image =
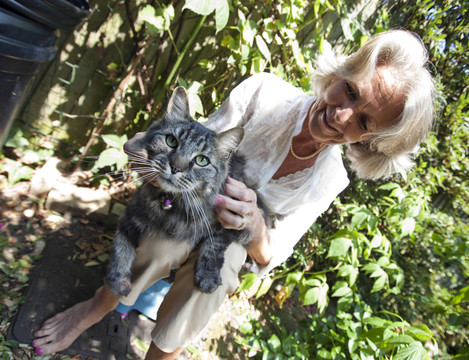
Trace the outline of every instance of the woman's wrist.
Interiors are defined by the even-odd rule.
[[[248,227],[252,235],[252,239],[250,243],[248,252],[250,257],[254,260],[260,265],[268,265],[273,256],[273,253],[270,239],[267,228],[264,221],[259,209],[258,211],[259,215],[255,225],[252,227]]]

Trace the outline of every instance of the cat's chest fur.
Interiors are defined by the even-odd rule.
[[[140,219],[143,227],[143,233],[148,236],[155,236],[162,232],[175,241],[183,241],[195,244],[207,235],[207,229],[212,232],[219,231],[221,226],[216,219],[214,208],[215,201],[212,208],[209,204],[200,204],[200,211],[196,211],[193,207],[188,207],[180,195],[171,194],[158,189],[147,183],[140,188],[131,205],[134,217]]]

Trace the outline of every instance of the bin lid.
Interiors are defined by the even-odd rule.
[[[54,29],[58,29],[71,30],[77,26],[82,20],[88,17],[91,13],[90,7],[87,0],[0,0],[0,4],[13,11]]]
[[[46,62],[53,59],[57,50],[55,44],[57,37],[54,31],[24,17],[4,9],[0,8],[0,54],[7,58],[18,59],[35,62]]]

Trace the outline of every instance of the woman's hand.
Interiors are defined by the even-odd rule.
[[[219,195],[217,199],[217,206],[216,208],[217,218],[224,228],[229,229],[241,230],[246,228],[252,233],[252,239],[249,245],[248,254],[260,265],[265,265],[269,263],[272,257],[272,250],[270,247],[270,241],[264,219],[260,210],[257,206],[257,194],[243,183],[229,177],[224,190],[226,195]]]
[[[158,181],[156,176],[148,176],[148,171],[146,177],[145,175],[141,175],[139,169],[146,169],[148,166],[147,158],[148,160],[148,155],[141,140],[145,137],[145,132],[138,132],[130,139],[125,143],[123,147],[124,151],[129,157],[130,161],[135,164],[137,172],[142,178],[145,177],[145,180],[150,183],[155,187],[159,187]]]

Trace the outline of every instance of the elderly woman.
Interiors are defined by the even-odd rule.
[[[193,285],[193,270],[196,257],[192,249],[172,246],[161,249],[147,247],[143,244],[138,249],[132,272],[140,275],[133,280],[131,293],[125,298],[117,299],[105,285],[97,290],[93,298],[49,319],[35,335],[36,354],[49,354],[66,348],[85,330],[117,306],[118,299],[127,304],[132,304],[141,292],[168,272],[159,268],[169,265],[161,254],[171,259],[169,268],[179,268],[174,283],[159,310],[152,343],[146,359],[173,359],[196,337],[219,307],[226,295],[234,292],[238,284],[238,273],[248,254],[255,262],[254,270],[263,275],[288,258],[293,251],[293,247],[316,219],[348,184],[347,174],[342,162],[340,145],[346,145],[346,155],[351,159],[351,167],[360,177],[375,179],[404,171],[412,165],[411,155],[432,126],[434,89],[432,78],[426,68],[427,56],[425,48],[417,38],[405,31],[391,31],[374,36],[357,52],[347,57],[338,57],[331,53],[319,58],[314,76],[314,91],[317,97],[312,97],[271,74],[258,74],[246,80],[234,89],[223,106],[210,117],[207,126],[218,132],[236,126],[242,126],[246,132],[238,150],[247,158],[246,172],[248,180],[246,184],[229,178],[224,194],[217,198],[216,210],[219,221],[225,228],[234,229],[248,228],[252,233],[253,239],[248,250],[236,243],[229,245],[222,271],[223,284],[212,294],[203,293]],[[256,203],[256,195],[252,186],[276,215],[275,229],[267,229]],[[126,150],[133,153],[139,152],[137,136],[126,145]]]

